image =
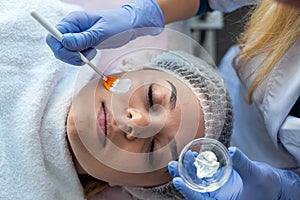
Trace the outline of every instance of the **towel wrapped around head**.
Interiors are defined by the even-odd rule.
[[[79,68],[65,64],[55,58],[45,42],[46,30],[37,23],[30,15],[30,10],[35,9],[52,23],[55,24],[71,10],[78,10],[78,7],[63,4],[59,1],[47,0],[28,0],[24,1],[14,0],[7,0],[0,3],[0,55],[1,59],[0,66],[0,114],[0,199],[41,199],[45,200],[62,199],[84,199],[82,187],[76,173],[68,147],[65,130],[65,120]]]

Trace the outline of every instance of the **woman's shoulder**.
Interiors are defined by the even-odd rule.
[[[255,91],[254,96],[254,101],[261,112],[264,118],[267,129],[271,133],[277,134],[282,124],[289,114],[296,102],[299,97],[300,79],[300,44],[298,41],[281,59],[280,61],[270,73],[267,79],[258,87],[258,91]]]

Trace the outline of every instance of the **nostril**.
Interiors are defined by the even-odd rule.
[[[129,119],[132,119],[132,114],[129,112],[128,111],[127,116]]]

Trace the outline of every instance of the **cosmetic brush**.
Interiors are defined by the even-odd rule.
[[[116,77],[112,76],[106,76],[89,60],[79,51],[78,52],[82,61],[89,66],[98,74],[99,74],[104,81],[103,83],[106,89],[114,93],[126,93],[129,89],[131,85],[131,80],[129,79],[120,79]],[[34,10],[33,9],[30,13],[33,18],[38,22],[47,30],[60,42],[62,42],[62,33],[47,21],[40,15]]]

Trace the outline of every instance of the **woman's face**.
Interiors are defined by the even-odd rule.
[[[182,148],[190,141],[195,138],[203,137],[204,129],[203,114],[198,100],[192,91],[186,85],[176,78],[168,73],[156,70],[145,70],[129,72],[125,74],[117,74],[113,75],[123,78],[127,78],[131,80],[131,86],[129,91],[124,94],[117,94],[109,92],[104,88],[102,80],[95,79],[83,88],[74,98],[67,119],[67,134],[70,145],[74,155],[75,163],[87,173],[112,185],[142,186],[147,187],[161,185],[171,180],[167,167],[168,162],[177,158]]]

